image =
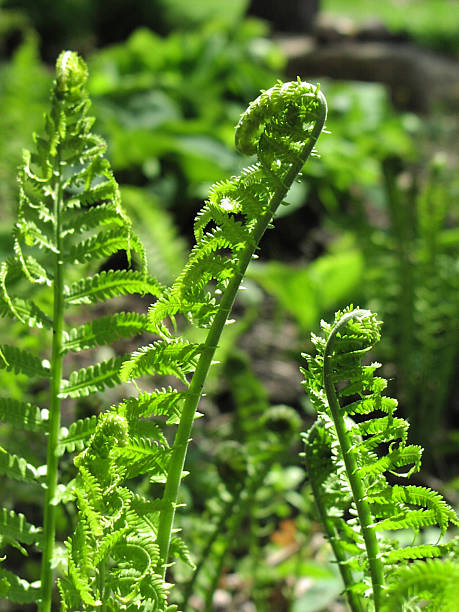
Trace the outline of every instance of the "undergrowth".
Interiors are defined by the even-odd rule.
[[[3,399],[3,419],[19,428],[33,427],[48,435],[47,465],[39,467],[3,450],[3,471],[9,476],[42,485],[45,490],[43,530],[25,521],[25,517],[10,510],[4,512],[5,541],[26,552],[21,543],[43,549],[41,583],[29,583],[2,568],[2,595],[20,603],[37,602],[41,611],[50,610],[52,598],[56,510],[61,500],[74,501],[78,509],[76,529],[67,542],[66,570],[59,582],[63,610],[166,609],[169,586],[165,576],[173,554],[191,563],[186,543],[174,533],[173,526],[185,458],[196,410],[213,357],[246,269],[275,213],[314,147],[325,120],[327,104],[319,88],[303,82],[280,83],[262,94],[243,114],[236,130],[236,145],[243,154],[257,154],[258,162],[243,170],[240,175],[214,185],[194,224],[196,243],[176,281],[167,290],[146,274],[144,250],[120,204],[119,191],[104,155],[105,143],[92,133],[93,121],[87,116],[86,65],[74,52],[63,52],[58,60],[44,137],[35,137],[36,153],[25,153],[20,175],[20,201],[14,235],[14,255],[1,266],[2,312],[29,326],[47,329],[53,338],[49,361],[6,344],[1,347],[2,366],[10,371],[49,379],[49,407],[44,412],[36,405]],[[77,420],[68,428],[60,428],[61,400],[85,396],[150,374],[174,376],[178,384],[128,397],[98,418]],[[70,328],[63,317],[69,305],[93,303],[133,291],[160,296],[147,314],[119,313]],[[157,336],[153,342],[128,356],[118,356],[77,371],[64,372],[64,354],[110,343],[118,338],[142,332]],[[74,268],[121,250],[137,254],[140,270],[105,271],[64,284]],[[14,297],[17,278],[48,292],[49,313],[31,300]],[[204,343],[192,343],[174,334],[179,314],[208,331]],[[165,485],[162,498],[152,500],[133,492],[125,483],[140,476]],[[58,487],[59,456],[77,450],[83,450],[75,459],[77,478]],[[155,417],[166,416],[166,425],[178,425],[172,445]]]
[[[302,426],[298,415],[286,406],[271,406],[248,375],[246,393],[235,392],[237,441],[227,438],[215,452],[221,498],[209,501],[210,529],[195,563],[185,535],[179,535],[175,518],[191,432],[210,368],[249,263],[255,257],[261,239],[314,148],[326,118],[326,101],[318,86],[300,81],[278,83],[251,103],[236,127],[236,146],[241,153],[257,156],[257,161],[229,179],[214,184],[194,223],[195,245],[175,280],[167,288],[148,274],[144,249],[121,205],[120,193],[105,154],[106,144],[94,132],[86,90],[87,66],[74,52],[59,55],[43,136],[34,136],[35,151],[24,153],[19,173],[19,205],[13,233],[14,253],[0,266],[0,313],[41,340],[37,353],[8,343],[0,345],[0,366],[26,387],[23,398],[0,396],[0,419],[10,428],[47,442],[46,465],[24,443],[24,457],[0,447],[0,472],[7,477],[39,490],[43,497],[43,527],[33,524],[11,504],[0,512],[2,546],[25,554],[38,549],[41,555],[41,580],[29,581],[10,570],[0,567],[0,595],[20,604],[36,603],[41,612],[51,611],[56,576],[62,610],[157,611],[189,610],[195,589],[202,594],[205,609],[210,611],[225,563],[244,521],[257,524],[256,501],[268,475],[283,462]],[[437,526],[442,537],[449,524],[458,525],[458,518],[439,494],[422,486],[392,484],[392,477],[405,479],[420,468],[421,447],[407,443],[408,423],[395,415],[396,401],[381,395],[386,381],[373,375],[379,364],[361,366],[361,360],[379,338],[379,321],[367,311],[349,309],[337,314],[334,325],[323,324],[325,338],[313,337],[318,355],[309,358],[305,384],[320,417],[305,437],[310,481],[322,520],[337,560],[352,610],[377,610],[407,609],[419,597],[439,611],[449,604],[458,567],[451,558],[455,543],[415,544],[402,548],[392,539],[382,538],[379,532]],[[62,413],[73,401],[102,392],[108,403],[108,389],[121,385],[123,398],[99,414],[61,426]],[[131,293],[157,298],[147,313],[121,312],[95,317],[75,326],[94,305]],[[172,604],[171,590],[175,557],[191,567],[189,580]],[[129,354],[114,354],[114,342],[142,335],[152,341]],[[64,508],[72,522],[63,552],[56,538],[56,520]],[[100,269],[100,261],[124,251],[128,269]],[[181,332],[183,320],[201,330],[200,341],[191,341]],[[145,202],[134,190],[125,191],[134,211]],[[255,541],[249,545],[257,566],[263,559]],[[75,354],[84,352],[86,367],[75,369]],[[109,359],[97,360],[100,348],[109,349]],[[174,243],[174,228],[164,225],[164,231]],[[177,241],[170,252],[183,253]],[[152,377],[160,386],[151,389]],[[73,468],[68,456],[75,453]]]

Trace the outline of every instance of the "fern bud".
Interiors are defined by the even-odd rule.
[[[56,65],[56,93],[62,95],[71,94],[85,86],[88,76],[88,71],[85,62],[79,57],[77,53],[70,51],[63,51],[58,57]]]

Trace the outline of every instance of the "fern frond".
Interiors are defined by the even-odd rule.
[[[407,446],[400,446],[391,450],[384,456],[380,458],[375,457],[369,460],[368,456],[366,457],[367,461],[358,469],[362,475],[375,476],[385,472],[389,472],[398,476],[409,477],[411,474],[420,471],[421,463],[422,448],[417,445],[409,445]],[[396,469],[407,466],[411,464],[411,468],[407,471],[402,473]],[[396,439],[397,432],[393,432],[392,439]]]
[[[80,419],[71,424],[68,429],[64,428],[61,428],[59,440],[56,451],[59,456],[67,452],[81,451],[90,437],[95,432],[97,424],[97,417],[94,415],[84,419]]]
[[[68,206],[73,209],[91,206],[97,203],[98,205],[85,211],[81,214],[69,217],[69,221],[63,229],[70,228],[72,221],[75,221],[75,230],[82,229],[91,229],[107,223],[114,223],[125,226],[125,221],[115,203],[118,199],[116,181],[112,180],[94,184],[88,189],[83,190],[68,199]],[[98,169],[99,175],[107,176],[108,167],[105,159]],[[78,175],[72,179],[73,186],[82,176]],[[96,170],[93,165],[92,172]]]
[[[13,235],[16,241],[25,243],[29,247],[36,246],[40,249],[56,254],[59,252],[54,242],[53,238],[49,235],[35,223],[30,220],[22,219],[17,222],[13,231]]]
[[[103,537],[98,539],[98,545],[97,550],[92,560],[94,567],[109,559],[110,555],[125,537],[129,528],[125,527],[114,531],[108,531]],[[79,559],[76,555],[75,559]]]
[[[12,510],[8,510],[5,508],[0,508],[0,535],[9,543],[15,542],[17,541],[29,545],[35,544],[39,548],[41,547],[43,538],[42,529],[27,522],[25,516],[20,513],[18,514]]]
[[[31,464],[26,461],[25,459],[14,454],[10,454],[0,446],[0,473],[16,480],[36,483],[40,481],[38,470]]]
[[[279,83],[259,96],[241,117],[236,130],[236,147],[243,153],[257,153],[259,162],[242,170],[240,175],[218,183],[211,187],[208,198],[203,209],[196,217],[194,228],[196,241],[184,270],[168,292],[150,310],[151,321],[161,336],[166,337],[170,335],[162,320],[182,314],[202,328],[211,325],[218,309],[218,296],[239,273],[238,264],[242,251],[249,249],[255,250],[259,238],[256,234],[256,227],[264,216],[271,215],[269,208],[275,200],[275,207],[279,206],[279,195],[287,192],[293,177],[303,164],[320,132],[326,113],[326,104],[319,89],[299,80],[291,83]],[[210,292],[210,297],[206,296],[207,286],[216,281]]]
[[[147,274],[144,249],[121,205],[120,193],[108,160],[104,158],[107,144],[93,132],[94,119],[89,116],[90,102],[86,91],[87,67],[77,54],[66,51],[59,56],[43,133],[35,136],[33,152],[24,152],[18,175],[19,197],[16,222],[13,231],[13,255],[0,265],[0,315],[16,319],[27,326],[47,330],[51,348],[46,360],[6,344],[0,346],[0,368],[30,378],[49,379],[48,405],[46,410],[25,402],[0,398],[0,420],[22,430],[47,433],[47,465],[37,467],[0,447],[0,473],[16,479],[41,485],[45,491],[43,537],[14,513],[0,515],[0,527],[4,540],[26,553],[20,542],[43,544],[41,571],[40,609],[50,610],[52,605],[54,548],[57,505],[76,500],[81,518],[68,551],[68,576],[60,582],[64,609],[94,609],[101,605],[101,585],[95,582],[97,570],[92,564],[98,538],[121,529],[128,500],[119,486],[129,469],[114,451],[124,443],[128,435],[128,421],[112,412],[106,417],[86,419],[73,423],[68,430],[60,426],[62,399],[82,397],[120,384],[120,369],[127,356],[119,356],[71,373],[65,362],[65,353],[102,346],[152,329],[145,315],[123,312],[93,320],[66,332],[66,307],[82,304],[94,304],[115,297],[135,293],[161,296],[163,287]],[[129,268],[134,254],[140,271],[108,271],[88,277],[85,269],[80,280],[65,288],[65,282],[75,277],[70,267],[110,256],[120,250],[126,251]],[[74,459],[80,474],[70,483],[59,483],[59,456],[74,451],[83,451]],[[25,603],[28,596],[14,594],[29,589],[25,582],[10,580],[4,574],[0,579],[0,592]],[[151,435],[168,446],[156,423],[145,421],[136,428],[132,423],[133,438]],[[39,398],[44,395],[40,383]],[[25,288],[20,298],[15,294]]]
[[[145,295],[160,296],[162,292],[162,288],[158,282],[152,277],[146,276],[142,271],[124,270],[114,270],[102,272],[93,276],[77,281],[68,288],[65,288],[64,293],[66,302],[70,304],[85,304],[103,302],[111,298],[134,293]]]
[[[12,572],[0,567],[0,597],[6,598],[15,603],[22,604],[31,604],[39,602],[41,594],[40,583],[38,582],[30,583],[16,575]]]
[[[127,466],[127,477],[132,478],[141,473],[149,474],[151,472],[155,472],[155,477],[160,480],[167,474],[167,469],[168,449],[156,442],[147,438],[131,436],[127,444],[116,451],[120,459],[121,465]]]
[[[180,418],[181,410],[181,406],[185,397],[185,392],[176,390],[170,387],[157,389],[150,393],[142,393],[137,397],[132,397],[127,399],[121,404],[114,408],[119,414],[123,414],[130,421],[135,421],[140,417],[160,416],[165,415],[169,417],[165,424],[176,424]]]
[[[385,557],[385,562],[388,564],[397,564],[402,561],[423,559],[430,558],[443,557],[452,549],[452,544],[448,543],[446,544],[425,544],[390,550]]]
[[[131,246],[135,246],[140,249],[139,243],[135,242],[130,233],[130,230],[123,227],[112,230],[104,230],[92,237],[73,245],[67,252],[64,257],[65,261],[76,263],[85,263],[99,258],[103,258],[113,254],[122,249],[129,251]]]
[[[5,295],[0,298],[0,316],[4,317],[5,316],[16,318],[24,324],[30,327],[39,328],[52,329],[52,320],[32,301],[10,296],[6,297]]]
[[[76,457],[75,463],[78,467],[83,487],[76,486],[75,491],[82,522],[88,525],[91,535],[95,538],[103,533],[103,525],[101,509],[98,506],[102,505],[100,500],[103,500],[103,490],[102,486],[94,474],[82,464],[83,462],[81,456],[79,462]],[[79,540],[74,540],[73,546],[85,545],[83,541],[80,544],[80,539],[85,537],[83,532],[79,535]]]
[[[173,536],[171,539],[171,555],[179,558],[187,565],[192,569],[196,569],[196,565],[194,561],[191,553],[188,547],[182,539],[177,536]]]
[[[440,538],[450,525],[457,525],[459,520],[454,511],[438,493],[421,486],[389,484],[387,474],[392,474],[399,478],[406,478],[420,469],[422,448],[413,444],[406,445],[409,423],[394,415],[398,402],[381,395],[387,385],[385,380],[373,375],[380,364],[362,365],[362,360],[379,338],[381,324],[371,312],[350,307],[335,314],[334,324],[321,323],[323,337],[312,337],[317,354],[306,356],[308,367],[304,372],[306,389],[314,406],[318,411],[318,424],[305,436],[306,454],[314,496],[321,510],[321,517],[341,568],[347,567],[346,571],[341,571],[350,599],[355,592],[355,572],[368,571],[371,579],[375,608],[380,610],[385,596],[383,559],[387,569],[404,564],[409,560],[434,557],[446,554],[451,547],[446,544],[425,544],[401,548],[381,543],[376,531],[411,529],[415,535],[424,527],[440,526]],[[354,527],[364,540],[366,553],[362,556],[361,543],[356,547],[344,519],[347,512],[355,516]],[[360,603],[349,600],[353,609],[359,609]],[[357,424],[351,419],[354,415],[361,417]],[[336,486],[337,479],[343,481]]]
[[[67,220],[62,232],[66,235],[87,231],[106,225],[112,224],[123,227],[125,224],[125,219],[121,216],[118,208],[115,204],[109,203],[105,203],[88,209],[83,212],[76,210],[73,214],[67,215]]]
[[[164,428],[159,424],[149,419],[137,419],[129,421],[129,432],[133,437],[144,438],[157,442],[166,447],[169,445],[163,431]]]
[[[391,575],[383,600],[382,612],[391,612],[398,609],[402,609],[406,602],[413,604],[427,602],[427,608],[423,605],[422,609],[432,612],[450,612],[456,608],[457,600],[457,585],[459,581],[459,563],[451,561],[442,561],[438,559],[429,559],[425,561],[416,561],[400,568]]]
[[[79,521],[77,525],[73,536],[71,539],[71,549],[73,558],[81,569],[82,573],[89,575],[93,574],[94,569],[92,545],[96,536],[99,532],[91,528],[90,522],[85,515],[83,520]]]
[[[384,500],[394,503],[394,509],[399,506],[401,515],[399,518],[395,512],[393,517],[384,520],[377,524],[377,529],[387,529],[389,530],[407,528],[411,527],[416,530],[422,527],[432,525],[439,525],[441,529],[441,535],[444,535],[450,523],[459,525],[459,520],[454,510],[448,505],[440,494],[430,489],[424,487],[409,485],[403,486],[395,485],[378,494],[377,501]],[[421,506],[427,510],[413,510],[412,506]],[[369,499],[371,500],[375,498],[373,493]]]
[[[105,389],[113,387],[121,382],[120,371],[122,365],[128,357],[126,355],[113,358],[95,365],[72,372],[68,381],[62,381],[62,385],[60,397],[65,398],[71,398],[84,397]]]
[[[80,570],[77,564],[72,557],[68,557],[68,576],[72,581],[78,593],[80,599],[81,598],[82,602],[93,609],[102,606],[102,601],[93,597],[92,593],[91,582],[87,576]]]

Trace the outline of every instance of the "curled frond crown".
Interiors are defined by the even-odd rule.
[[[459,521],[454,511],[439,494],[425,487],[402,484],[409,476],[420,469],[422,450],[420,446],[407,443],[409,423],[396,415],[397,401],[383,395],[387,382],[374,374],[380,364],[374,362],[364,366],[364,360],[380,337],[381,322],[368,310],[355,309],[351,306],[342,312],[338,312],[332,325],[322,321],[322,336],[313,336],[312,340],[316,350],[314,355],[304,355],[309,366],[302,371],[305,376],[304,386],[318,414],[317,422],[304,437],[308,470],[315,499],[346,585],[356,593],[365,586],[352,575],[352,571],[368,570],[370,561],[362,559],[363,531],[357,506],[361,502],[366,504],[371,517],[368,528],[376,532],[380,550],[377,557],[384,561],[386,574],[390,575],[394,568],[403,567],[411,560],[444,556],[450,549],[450,544],[412,544],[403,548],[393,540],[382,540],[382,532],[410,529],[415,537],[422,528],[438,527],[442,537],[449,525],[458,525]],[[352,454],[355,470],[351,475],[344,453]],[[358,478],[364,500],[353,497],[357,487],[354,483]]]

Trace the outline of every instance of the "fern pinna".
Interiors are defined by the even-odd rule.
[[[441,538],[450,524],[459,525],[458,517],[439,494],[425,487],[399,484],[399,479],[405,479],[420,469],[422,447],[407,443],[409,423],[396,415],[397,400],[381,395],[387,384],[385,379],[373,375],[379,364],[362,365],[362,360],[380,338],[380,323],[370,311],[350,308],[337,313],[333,324],[322,323],[323,336],[311,336],[317,354],[305,356],[309,368],[303,370],[306,390],[318,414],[318,420],[304,436],[308,474],[320,517],[337,560],[351,609],[357,611],[368,609],[364,602],[371,592],[375,611],[405,610],[419,598],[430,602],[428,610],[450,610],[447,603],[459,567],[451,561],[444,563],[444,579],[429,590],[426,586],[440,567],[431,561],[416,561],[451,554],[455,544],[415,544],[400,548],[396,540],[382,537],[382,531],[412,530],[414,539],[422,528],[438,525]]]
[[[81,450],[85,441],[96,429],[96,417],[75,421],[68,430],[60,426],[61,402],[67,398],[81,398],[120,383],[120,368],[127,356],[115,357],[80,370],[68,371],[65,355],[74,352],[111,344],[117,339],[137,335],[151,327],[145,315],[121,312],[85,323],[77,327],[68,327],[63,315],[77,305],[92,304],[130,293],[159,295],[161,289],[158,283],[146,275],[143,249],[120,205],[119,191],[108,162],[104,157],[106,145],[92,130],[94,119],[87,115],[90,103],[86,93],[87,70],[85,64],[74,52],[65,51],[59,57],[43,136],[35,136],[35,153],[25,152],[19,174],[19,202],[17,220],[13,231],[14,255],[2,263],[0,270],[0,314],[16,320],[40,333],[47,332],[52,345],[50,356],[35,355],[11,345],[1,344],[0,367],[14,374],[24,374],[30,379],[45,379],[49,385],[49,404],[44,412],[35,403],[0,396],[0,419],[12,427],[40,433],[47,438],[47,463],[45,467],[0,448],[0,471],[7,476],[42,488],[45,497],[43,529],[27,523],[24,516],[3,508],[0,530],[3,542],[27,553],[23,546],[36,545],[42,552],[41,586],[37,583],[30,584],[6,569],[0,567],[0,595],[21,604],[37,602],[43,612],[51,609],[56,508],[64,492],[58,486],[58,458],[68,451]],[[136,254],[141,270],[106,271],[87,276],[89,264],[121,250]],[[71,497],[70,489],[64,497]]]

